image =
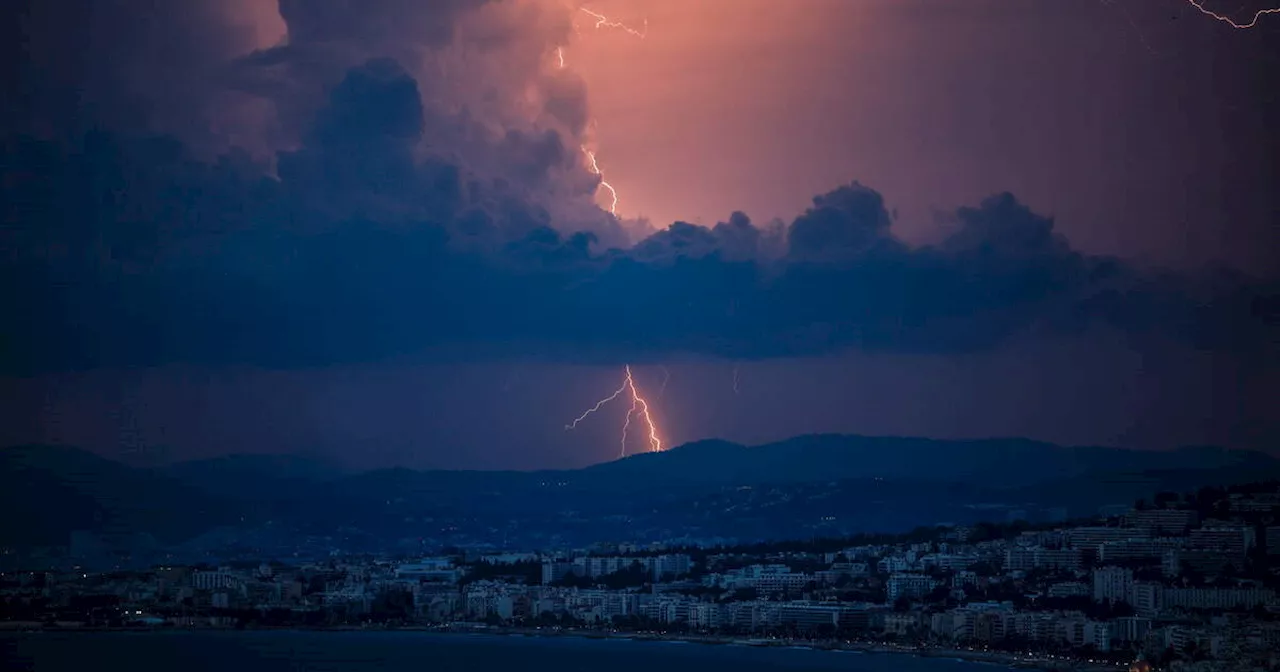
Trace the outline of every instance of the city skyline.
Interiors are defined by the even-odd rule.
[[[991,665],[1062,672],[1252,672],[1280,669],[1280,93],[1280,0],[671,0],[12,0],[0,3],[0,287],[0,550],[0,659],[31,669],[189,669],[478,670],[968,670]]]

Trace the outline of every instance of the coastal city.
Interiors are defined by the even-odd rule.
[[[1280,666],[1280,527],[1273,516],[1280,508],[1280,484],[1272,482],[1183,494],[1162,493],[1119,514],[1049,526],[1021,522],[918,529],[908,534],[749,544],[698,543],[685,540],[639,545],[616,543],[565,551],[517,551],[493,548],[443,548],[430,557],[397,558],[347,554],[336,548],[319,558],[219,559],[215,562],[105,571],[71,567],[48,571],[6,571],[0,579],[0,617],[8,629],[161,628],[414,628],[552,635],[623,636],[763,646],[783,645],[914,653],[1038,666],[1202,670],[1262,670]]]

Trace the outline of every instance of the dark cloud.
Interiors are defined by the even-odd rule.
[[[175,134],[203,149],[225,143],[225,127],[243,102],[222,86],[234,58],[253,49],[257,38],[253,27],[240,18],[249,0],[197,0],[175,3],[146,0],[15,0],[0,7],[0,22],[13,32],[6,41],[3,115],[0,119],[6,132],[35,132],[56,137],[80,133],[101,125],[123,130]]]
[[[6,245],[6,286],[25,288],[6,298],[5,369],[164,363],[174,361],[302,366],[415,353],[462,358],[518,355],[590,361],[657,358],[681,351],[743,358],[814,354],[850,347],[935,352],[991,347],[1018,333],[1046,326],[1070,330],[1099,319],[1139,333],[1175,331],[1214,347],[1243,347],[1262,333],[1265,296],[1238,277],[1197,284],[1187,277],[1143,274],[1116,261],[1082,256],[1053,234],[1051,224],[1004,194],[957,213],[958,231],[936,247],[910,248],[893,238],[877,194],[857,184],[832,191],[790,227],[788,256],[770,261],[756,250],[761,233],[741,214],[711,229],[678,223],[629,249],[594,253],[592,235],[559,233],[544,212],[512,198],[500,217],[469,207],[468,186],[455,166],[407,158],[390,139],[412,135],[416,119],[405,79],[384,63],[354,71],[321,121],[372,111],[346,123],[368,141],[354,148],[318,129],[311,145],[281,159],[279,179],[264,177],[254,162],[229,156],[214,165],[193,161],[172,140],[123,141],[108,135],[90,135],[71,153],[34,140],[10,141],[4,153],[6,220],[20,222]],[[357,90],[364,102],[344,108]]]
[[[880,194],[855,182],[814,198],[812,207],[794,221],[788,232],[789,252],[797,259],[815,260],[826,259],[834,260],[847,259],[885,242],[892,242],[890,234],[890,218]]]
[[[627,249],[621,223],[590,203],[599,181],[580,161],[585,93],[570,79],[535,64],[568,31],[564,16],[480,1],[351,3],[335,1],[281,3],[290,38],[281,46],[247,55],[223,29],[173,34],[199,47],[173,61],[173,76],[189,71],[172,105],[212,115],[222,109],[215,84],[201,88],[198,72],[223,72],[231,90],[272,102],[282,144],[269,152],[225,148],[211,155],[199,147],[205,136],[161,123],[114,123],[107,113],[85,131],[79,111],[60,134],[12,125],[0,153],[1,262],[5,293],[0,366],[9,371],[181,362],[242,363],[289,367],[367,360],[410,353],[455,358],[534,356],[566,360],[619,361],[692,353],[747,358],[816,354],[847,348],[937,352],[987,348],[1031,329],[1075,330],[1100,320],[1135,334],[1176,333],[1206,347],[1240,349],[1264,343],[1275,294],[1232,274],[1203,278],[1142,272],[1121,262],[1079,254],[1041,217],[1006,193],[955,213],[955,232],[938,245],[913,248],[896,238],[881,194],[855,182],[822,195],[790,225],[758,228],[741,212],[710,229],[679,222]],[[155,89],[107,75],[81,74],[49,81],[92,81],[108,104],[134,99],[165,108]],[[482,58],[455,60],[456,34],[478,34]],[[155,56],[172,42],[147,43],[162,30],[146,29],[132,48]],[[540,91],[530,111],[514,104],[515,91]],[[488,73],[473,90],[453,78]],[[25,72],[29,84],[49,65],[34,62]],[[464,75],[446,74],[461,62]]]
[[[629,257],[648,262],[670,262],[680,258],[698,258],[713,255],[722,260],[735,262],[762,261],[768,257],[769,250],[761,245],[762,238],[779,237],[776,233],[763,233],[753,225],[747,215],[741,212],[733,212],[728,222],[719,222],[714,227],[708,228],[684,222],[676,222],[665,229],[648,235],[630,250]]]

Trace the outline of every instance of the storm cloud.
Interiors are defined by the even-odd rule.
[[[819,354],[846,349],[940,352],[991,348],[1018,334],[1034,330],[1074,331],[1102,321],[1133,334],[1172,333],[1208,349],[1252,350],[1274,338],[1276,288],[1225,270],[1197,275],[1139,269],[1121,260],[1081,254],[1054,230],[1054,222],[1004,193],[953,213],[952,234],[936,245],[912,247],[894,235],[892,218],[879,192],[855,182],[832,189],[787,225],[758,227],[742,212],[711,228],[677,222],[631,246],[627,225],[593,204],[599,180],[582,162],[588,114],[585,87],[547,60],[557,44],[571,40],[570,8],[530,2],[280,2],[288,38],[280,45],[256,49],[212,3],[205,21],[184,13],[159,15],[160,25],[123,20],[145,3],[121,2],[110,23],[86,4],[62,0],[63,9],[132,65],[71,68],[34,58],[23,62],[16,90],[44,91],[27,110],[10,110],[0,157],[4,328],[0,364],[8,372],[187,362],[293,367],[374,360],[397,355],[478,359],[514,356],[597,362],[652,360],[683,352],[743,359]],[[52,54],[69,36],[45,20],[31,54]],[[99,105],[66,107],[64,93],[82,86]],[[252,130],[219,134],[229,119]]]

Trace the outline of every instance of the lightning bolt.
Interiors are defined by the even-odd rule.
[[[1270,14],[1280,14],[1280,7],[1264,9],[1256,11],[1251,20],[1247,23],[1242,24],[1235,21],[1227,16],[1219,14],[1204,7],[1204,0],[1187,0],[1188,3],[1202,14],[1210,17],[1216,20],[1227,24],[1234,29],[1247,29],[1255,27],[1263,16]]]
[[[594,174],[601,177],[600,185],[608,190],[611,196],[611,202],[609,208],[610,213],[616,216],[617,212],[618,196],[616,189],[607,181],[603,179],[603,174],[598,164],[595,153],[582,146],[581,149],[588,159],[588,167]]]
[[[595,19],[594,28],[599,29],[616,29],[641,39],[646,38],[648,27],[647,17],[644,21],[643,30],[637,30],[624,23],[612,20],[606,16],[581,6],[579,10]],[[603,173],[599,166],[595,153],[584,145],[580,148],[586,158],[587,166],[592,173],[600,177],[600,185],[609,192],[610,198],[609,212],[616,217],[619,198],[616,189],[603,177]],[[565,56],[563,47],[556,47],[557,66],[562,69],[566,66]]]
[[[739,365],[735,363],[732,374],[733,376],[733,391],[735,395],[738,395],[740,391],[739,385],[740,379],[740,372]]]
[[[651,452],[660,452],[663,448],[662,442],[658,434],[657,426],[652,416],[648,402],[640,394],[636,385],[629,365],[624,365],[625,376],[621,386],[609,396],[602,399],[571,422],[565,426],[566,431],[573,430],[588,417],[625,393],[630,393],[632,404],[627,413],[622,429],[620,457],[626,457],[627,439],[631,422],[633,416],[640,418],[648,426],[648,439]]]
[[[643,30],[637,30],[621,22],[613,21],[606,16],[590,10],[584,7],[578,9],[596,19],[595,28],[599,29],[603,28],[618,29],[641,39],[646,38],[648,27],[647,17],[644,21],[644,25]]]
[[[663,373],[663,379],[658,394],[658,398],[661,399],[665,397],[665,391],[670,379],[670,372],[666,366],[660,366]]]

